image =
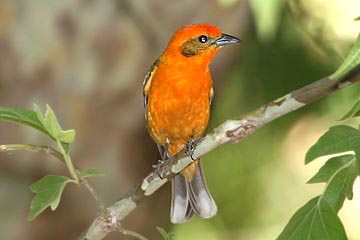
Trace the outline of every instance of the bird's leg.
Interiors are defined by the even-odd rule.
[[[169,158],[168,149],[169,145],[168,141],[165,146],[160,145],[156,145],[158,146],[159,154],[160,152],[161,161],[163,162]]]
[[[161,159],[159,160],[158,160],[157,164],[152,165],[153,168],[157,170],[156,171],[158,175],[162,180],[163,178],[162,173],[160,173],[160,169],[165,162],[169,157],[168,149],[170,144],[168,139],[167,138],[165,146],[159,145],[159,144],[157,145],[160,155]]]
[[[193,155],[195,148],[195,147],[197,143],[196,139],[192,136],[187,143],[185,147],[185,154],[187,154],[193,161],[198,160],[194,158]]]

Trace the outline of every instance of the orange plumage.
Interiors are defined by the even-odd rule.
[[[238,42],[241,40],[226,34],[222,34],[218,28],[209,24],[195,24],[183,27],[176,31],[163,53],[155,62],[145,79],[144,86],[144,92],[147,124],[150,135],[158,145],[163,159],[170,157],[183,150],[190,141],[199,139],[207,128],[210,112],[210,105],[213,92],[212,87],[212,81],[209,69],[209,64],[217,52],[222,46]],[[189,219],[194,213],[202,217],[212,217],[216,212],[216,206],[206,188],[199,162],[196,161],[185,169],[173,180],[173,203],[171,217],[172,222],[183,222]],[[181,194],[176,193],[176,186],[183,188]],[[192,185],[198,184],[197,189],[192,189]],[[196,204],[205,206],[191,206]],[[190,190],[194,190],[192,195]],[[179,201],[175,201],[176,196]]]

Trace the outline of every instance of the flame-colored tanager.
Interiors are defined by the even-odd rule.
[[[151,136],[158,146],[161,157],[163,161],[176,154],[185,148],[191,149],[193,144],[201,137],[207,127],[210,113],[210,105],[213,94],[212,81],[209,66],[212,59],[222,46],[240,42],[238,38],[223,33],[215,26],[208,24],[193,24],[181,28],[176,31],[165,50],[152,66],[145,78],[143,88],[145,107],[145,115],[149,132]],[[210,218],[216,214],[217,208],[215,203],[207,188],[199,160],[196,160],[175,177],[172,182],[172,196],[171,219],[172,223],[181,223],[187,221],[194,214],[204,218]]]

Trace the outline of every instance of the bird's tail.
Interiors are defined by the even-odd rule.
[[[195,164],[195,173],[191,180],[187,180],[183,174],[179,174],[175,176],[172,183],[171,223],[181,223],[185,222],[191,218],[193,214],[203,218],[209,218],[214,216],[217,211],[217,207],[214,201],[207,188],[204,177],[202,169],[199,160],[199,162]]]

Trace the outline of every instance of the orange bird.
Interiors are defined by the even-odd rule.
[[[193,24],[181,28],[176,31],[163,53],[154,63],[144,80],[143,89],[145,108],[145,116],[149,133],[158,146],[162,159],[160,163],[173,156],[185,148],[191,156],[195,142],[201,137],[207,127],[210,113],[210,106],[213,94],[212,80],[209,68],[210,62],[221,47],[240,42],[238,38],[223,33],[215,26],[208,24]],[[191,164],[172,180],[172,196],[171,219],[172,223],[181,223],[190,219],[193,214],[197,215],[203,218],[210,218],[216,214],[217,208],[215,203],[207,188],[199,159]]]

